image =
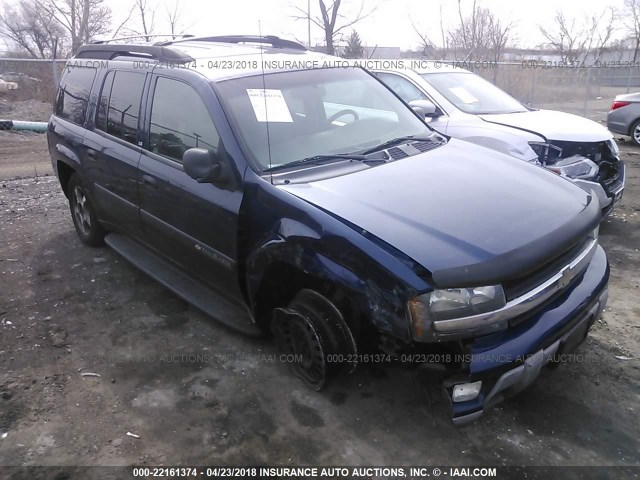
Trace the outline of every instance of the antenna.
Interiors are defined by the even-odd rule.
[[[264,105],[265,111],[266,129],[267,137],[268,159],[268,163],[270,172],[270,181],[273,185],[273,174],[271,170],[272,166],[271,150],[269,125],[268,106],[266,90],[266,84],[264,67],[263,54],[263,49],[261,46],[260,51],[260,55],[262,76],[263,94]],[[260,19],[258,22],[259,36],[262,37],[261,24]]]

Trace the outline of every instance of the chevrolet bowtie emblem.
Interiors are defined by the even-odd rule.
[[[558,281],[558,288],[562,289],[566,287],[574,277],[574,273],[571,267],[567,266],[560,272],[561,276],[559,280]]]

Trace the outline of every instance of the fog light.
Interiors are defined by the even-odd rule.
[[[457,403],[475,399],[479,395],[482,385],[482,381],[478,381],[473,383],[461,384],[455,385],[453,391],[452,397],[452,401]]]

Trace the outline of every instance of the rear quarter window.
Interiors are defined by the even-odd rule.
[[[55,114],[59,117],[70,121],[81,126],[85,120],[89,100],[89,96],[96,76],[96,69],[87,67],[70,66],[66,67],[57,94],[55,108]]]

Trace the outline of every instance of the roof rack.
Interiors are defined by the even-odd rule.
[[[147,43],[149,38],[159,38],[170,37],[175,40],[177,37],[184,38],[188,37],[192,37],[195,35],[187,34],[139,34],[141,35],[126,36],[109,39],[99,40],[95,40],[88,43],[93,44],[108,44],[112,42],[127,40],[140,39],[142,38],[147,39]]]
[[[131,45],[109,44],[90,44],[79,47],[75,56],[77,58],[87,58],[111,60],[119,56],[139,57],[146,58],[150,57],[155,60],[167,62],[186,63],[194,61],[192,57],[181,51],[166,46],[156,45]]]
[[[280,38],[279,37],[270,35],[266,36],[242,35],[230,35],[226,36],[212,36],[192,37],[176,40],[156,43],[163,46],[190,41],[217,42],[224,43],[254,43],[269,44],[276,48],[288,48],[298,50],[308,50],[303,45],[297,42]]]

